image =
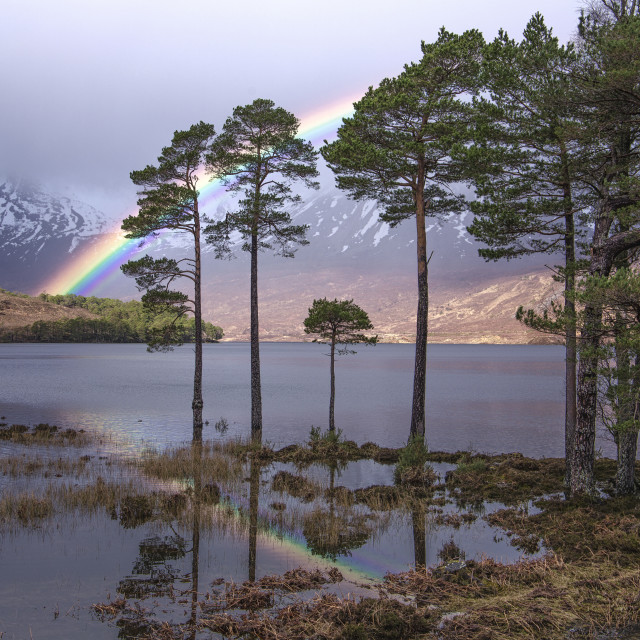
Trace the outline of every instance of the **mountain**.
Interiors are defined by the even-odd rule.
[[[108,227],[108,221],[105,215],[90,205],[66,197],[49,194],[36,184],[0,178],[0,286],[8,290],[32,291],[43,281],[47,274],[60,268],[79,247],[86,243],[95,241]]]
[[[309,224],[309,245],[299,248],[294,259],[275,257],[266,252],[260,255],[259,280],[262,338],[269,340],[305,340],[301,324],[314,298],[351,298],[368,312],[382,340],[412,341],[415,327],[416,287],[415,227],[411,218],[394,228],[379,220],[375,202],[353,202],[327,183],[322,190],[303,194],[303,201],[291,211],[295,224]],[[540,338],[517,323],[512,315],[519,304],[541,306],[557,293],[557,287],[543,265],[554,261],[549,257],[503,263],[486,263],[477,256],[477,243],[466,233],[469,213],[447,219],[428,221],[428,244],[430,253],[430,329],[432,340],[458,342],[526,342]],[[0,287],[36,293],[46,278],[96,241],[113,223],[93,207],[68,198],[51,195],[31,185],[0,180]],[[233,240],[233,259],[216,261],[210,247],[205,248],[203,263],[205,315],[224,327],[226,339],[249,339],[249,263],[238,234]],[[189,250],[184,236],[166,233],[154,246],[153,255],[178,256]],[[135,294],[131,280],[119,275],[95,293],[100,296],[128,298]],[[213,218],[220,218],[233,202],[221,201],[207,212]]]
[[[351,298],[369,313],[372,323],[383,340],[412,342],[415,338],[417,287],[414,220],[410,219],[393,228],[379,219],[375,203],[351,201],[334,189],[327,188],[306,197],[293,216],[295,224],[309,224],[309,245],[299,248],[294,259],[285,259],[262,253],[259,259],[260,328],[262,338],[268,340],[306,340],[302,323],[314,298]],[[441,342],[520,342],[545,341],[544,337],[523,327],[513,316],[519,305],[541,307],[557,294],[558,288],[544,264],[551,261],[549,256],[519,261],[487,263],[477,255],[478,245],[465,229],[471,221],[469,213],[443,220],[428,220],[427,233],[430,258],[430,340]],[[235,258],[230,261],[209,261],[205,264],[204,295],[206,313],[224,327],[226,339],[247,340],[249,336],[249,256],[241,250],[239,236],[235,241]]]

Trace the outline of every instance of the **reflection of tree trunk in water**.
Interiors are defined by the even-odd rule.
[[[424,506],[421,504],[412,508],[412,522],[414,546],[415,569],[426,568],[426,525],[425,521],[426,517]]]
[[[335,516],[334,512],[335,498],[334,494],[335,478],[335,467],[332,465],[330,468],[330,518],[331,528],[333,528],[334,516]]]
[[[250,486],[249,509],[249,547],[248,570],[248,580],[254,583],[256,576],[256,562],[257,540],[259,495],[261,468],[259,463],[254,460],[252,455],[250,462]]]
[[[189,640],[195,640],[197,629],[197,614],[198,598],[199,556],[200,525],[202,490],[202,441],[194,441],[192,445],[194,486],[192,524],[192,557],[191,580],[191,614],[189,622],[190,631]]]

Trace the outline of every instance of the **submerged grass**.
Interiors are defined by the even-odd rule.
[[[20,424],[14,424],[10,425],[3,424],[0,428],[0,440],[8,441],[25,445],[44,445],[67,446],[72,445],[80,447],[88,445],[93,440],[92,436],[82,429],[77,430],[69,428],[67,429],[60,429],[56,426],[45,423],[41,423],[31,427]]]
[[[166,520],[179,514],[172,507],[173,496],[160,491],[153,491],[141,484],[139,480],[132,479],[109,483],[99,476],[94,482],[89,482],[83,485],[63,481],[55,484],[49,484],[37,496],[33,491],[16,492],[6,492],[0,499],[0,530],[14,530],[20,527],[32,527],[41,525],[45,520],[76,511],[86,514],[91,514],[103,509],[113,519],[118,519],[124,528],[132,528],[152,519]],[[187,505],[186,501],[180,501],[183,513]]]
[[[33,476],[38,475],[46,478],[52,476],[58,477],[84,474],[86,472],[88,463],[90,458],[83,456],[79,458],[58,458],[54,459],[28,456],[24,454],[20,456],[11,456],[4,458],[0,458],[0,475],[7,475],[15,478],[23,476]]]

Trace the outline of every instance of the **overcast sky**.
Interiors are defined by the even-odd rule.
[[[563,43],[575,33],[580,0],[401,0],[383,2],[379,0],[241,0],[237,2],[152,0],[3,0],[0,28],[0,174],[31,177],[55,190],[73,192],[114,218],[135,204],[135,191],[129,180],[129,172],[153,161],[176,129],[183,129],[202,119],[220,127],[235,106],[246,104],[259,97],[269,98],[299,116],[350,96],[358,96],[385,77],[397,75],[405,63],[420,59],[420,40],[433,41],[441,25],[454,32],[476,27],[490,40],[501,26],[518,39],[531,14],[539,10]]]

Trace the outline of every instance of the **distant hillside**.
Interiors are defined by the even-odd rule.
[[[45,301],[38,297],[32,297],[25,294],[13,293],[0,288],[0,329],[10,329],[27,326],[39,321],[57,321],[75,318],[97,319],[99,316],[79,307],[69,308]]]
[[[385,342],[414,342],[415,336],[417,299],[415,274],[411,271],[393,274],[385,278],[353,268],[319,269],[313,273],[296,271],[295,264],[291,264],[289,271],[265,269],[260,283],[260,337],[266,341],[300,341],[311,340],[303,331],[303,321],[314,298],[351,298],[367,312],[380,339]],[[514,318],[517,307],[542,309],[553,298],[561,293],[561,285],[553,281],[549,270],[539,270],[533,272],[502,275],[479,279],[472,274],[455,282],[442,282],[436,279],[430,284],[429,341],[435,343],[551,344],[561,342],[558,337],[541,334],[527,328]],[[203,301],[205,311],[225,327],[225,340],[248,341],[250,331],[248,273],[205,281]]]
[[[0,342],[52,342],[147,343],[154,332],[165,333],[167,325],[175,325],[177,332],[175,336],[178,342],[194,342],[195,324],[193,318],[182,317],[175,324],[171,315],[150,316],[140,301],[123,302],[117,299],[77,296],[72,294],[58,295],[42,294],[36,298],[0,289]],[[223,329],[203,320],[203,340],[216,341],[223,337]]]

